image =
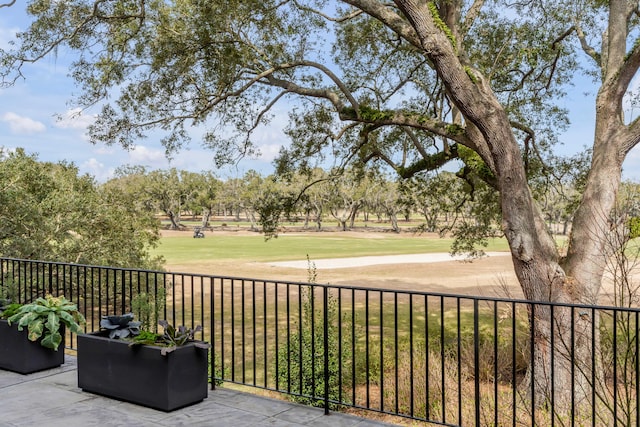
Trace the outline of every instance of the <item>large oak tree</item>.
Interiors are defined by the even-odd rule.
[[[8,84],[26,71],[25,65],[64,48],[78,53],[70,72],[84,91],[77,101],[82,106],[102,105],[102,110],[90,133],[92,140],[129,147],[155,128],[167,132],[163,142],[169,151],[178,149],[189,140],[188,126],[201,125],[209,129],[201,143],[213,149],[220,163],[254,151],[251,139],[276,104],[295,101],[287,130],[293,143],[280,154],[279,169],[314,167],[314,160],[334,159],[340,167],[352,162],[382,161],[406,178],[456,159],[465,164],[461,174],[471,182],[480,178],[499,191],[503,233],[509,242],[515,271],[527,299],[538,301],[596,303],[605,268],[604,246],[626,156],[640,139],[640,121],[625,121],[622,101],[640,65],[640,45],[635,39],[640,14],[636,0],[591,0],[512,2],[497,0],[348,0],[331,2],[322,0],[70,0],[66,1],[34,0],[26,2],[34,22],[19,38],[16,50],[3,55],[3,74]],[[567,118],[555,104],[583,52],[597,86],[596,121],[590,168],[574,219],[567,254],[560,253],[534,199],[528,181],[534,163],[541,163]],[[530,315],[539,317],[533,334],[537,349],[533,364],[540,397],[570,389],[570,369],[556,354],[555,379],[549,376],[551,333],[563,344],[567,340],[566,314],[557,309],[554,329],[548,311],[542,308]],[[574,331],[583,343],[594,319],[579,315]],[[578,380],[579,390],[589,386]]]

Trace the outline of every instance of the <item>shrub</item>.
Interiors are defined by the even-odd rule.
[[[315,296],[311,290],[304,291],[303,304],[302,325],[296,325],[296,332],[292,334],[278,350],[278,378],[281,389],[286,384],[285,390],[292,395],[291,399],[296,402],[313,406],[323,406],[325,389],[325,353],[324,330],[322,307],[314,301]],[[329,380],[328,389],[329,400],[338,401],[341,395],[342,378],[349,378],[348,368],[351,357],[350,349],[343,348],[341,354],[338,350],[338,325],[339,315],[337,311],[337,302],[330,297],[327,302],[328,322],[328,376]]]
[[[312,406],[323,406],[325,389],[325,355],[323,299],[316,296],[313,291],[313,286],[303,290],[301,312],[301,323],[294,326],[295,332],[278,348],[278,378],[280,389],[290,394],[293,401]],[[326,302],[327,306],[328,337],[328,372],[329,384],[327,384],[329,400],[339,401],[342,393],[343,378],[350,378],[350,370],[351,350],[343,347],[339,352],[339,341],[338,326],[340,322],[337,301],[329,295]],[[310,264],[309,271],[309,283],[315,283],[317,277],[315,267]],[[332,409],[338,405],[331,404]]]

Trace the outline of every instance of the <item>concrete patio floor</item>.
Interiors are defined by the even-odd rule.
[[[325,416],[323,410],[227,389],[222,387],[209,391],[208,397],[202,403],[168,413],[84,392],[77,387],[76,357],[67,355],[65,363],[61,367],[37,373],[26,375],[0,370],[0,427],[29,426],[65,427],[84,426],[221,426],[244,427],[271,426],[294,427],[304,426],[323,427],[382,427],[392,425],[334,412]]]

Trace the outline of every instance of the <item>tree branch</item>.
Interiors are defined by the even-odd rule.
[[[615,76],[617,79],[616,83],[618,95],[621,99],[624,94],[627,90],[637,71],[640,66],[640,38],[637,38],[635,41],[631,50],[625,57],[624,61],[621,65],[619,71]]]
[[[421,48],[421,42],[413,27],[405,20],[396,13],[391,10],[391,8],[381,2],[372,0],[343,0],[344,2],[360,9],[367,14],[377,19],[415,47]]]
[[[362,10],[356,10],[344,16],[335,18],[328,15],[319,10],[301,4],[296,0],[293,1],[294,5],[301,10],[313,13],[319,16],[328,21],[337,23],[341,23],[347,21],[356,17],[362,14]]]
[[[396,166],[394,167],[399,176],[405,179],[410,178],[423,171],[431,171],[439,169],[451,160],[459,158],[456,144],[449,147],[450,149],[446,151],[442,151],[428,156],[417,161],[407,167],[402,167]]]
[[[298,94],[319,98],[324,98],[330,101],[339,112],[345,106],[336,93],[327,89],[315,89],[302,87],[290,81],[279,79],[273,76],[274,72],[277,71],[300,66],[307,66],[319,69],[332,80],[345,96],[354,108],[358,107],[358,103],[344,83],[329,69],[323,65],[312,61],[301,61],[293,63],[282,64],[277,67],[265,71],[252,80],[257,81],[265,77],[269,85],[282,88]]]
[[[473,24],[473,23],[478,16],[483,6],[484,6],[485,0],[474,0],[473,4],[469,8],[463,22],[463,27],[468,30]]]
[[[587,43],[586,36],[583,31],[580,25],[576,22],[574,25],[575,30],[581,46],[583,50],[587,55],[593,59],[598,66],[602,66],[602,59],[600,54],[592,47]]]
[[[626,137],[622,143],[620,148],[622,156],[626,156],[629,152],[632,149],[638,145],[640,141],[640,117],[638,117],[627,126],[627,131],[625,134]]]

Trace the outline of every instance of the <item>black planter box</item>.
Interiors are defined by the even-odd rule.
[[[7,321],[0,319],[0,369],[7,370],[23,374],[27,374],[60,366],[64,363],[64,330],[61,331],[63,337],[63,341],[57,350],[55,350],[41,346],[40,340],[33,342],[28,339],[28,331],[26,327],[22,331],[18,331],[17,326],[14,322],[10,327]]]
[[[130,347],[127,341],[108,338],[103,332],[78,335],[77,343],[78,347],[77,358],[78,385],[82,390],[165,411],[169,411],[200,402],[208,395],[208,349],[199,347],[192,343],[179,347],[165,356],[161,355],[161,347],[146,345]]]

